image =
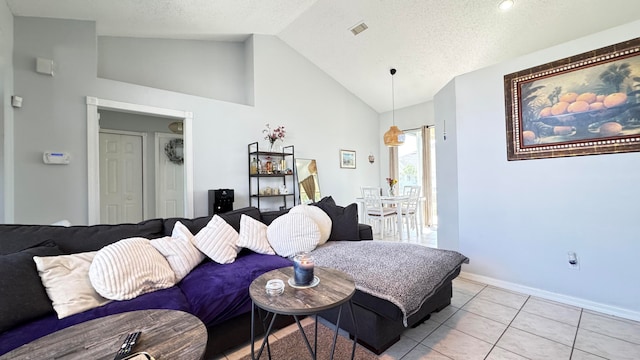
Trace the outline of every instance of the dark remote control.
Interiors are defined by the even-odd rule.
[[[118,351],[115,356],[114,360],[119,360],[125,357],[131,353],[134,346],[141,332],[138,332],[140,331],[128,334],[126,338]]]

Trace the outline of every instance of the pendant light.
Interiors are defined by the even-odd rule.
[[[403,144],[405,140],[405,136],[403,132],[395,125],[395,109],[394,88],[394,84],[393,77],[396,73],[396,69],[391,68],[390,71],[392,82],[392,115],[393,125],[389,129],[384,135],[383,139],[386,146],[391,147],[395,147],[399,146]]]

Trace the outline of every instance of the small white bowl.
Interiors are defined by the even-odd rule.
[[[272,296],[276,296],[282,294],[284,291],[284,283],[282,280],[278,279],[273,279],[268,281],[267,282],[265,288],[267,294]]]

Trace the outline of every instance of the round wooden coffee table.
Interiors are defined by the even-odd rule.
[[[293,266],[270,271],[255,279],[251,284],[249,290],[253,302],[252,311],[252,323],[251,346],[252,359],[260,358],[277,315],[292,315],[296,322],[312,358],[316,359],[317,349],[317,314],[323,311],[337,307],[339,308],[331,354],[332,359],[334,354],[343,305],[348,304],[354,329],[358,329],[351,300],[356,291],[353,277],[339,270],[323,267],[315,267],[314,274],[320,281],[317,286],[305,288],[296,288],[289,285],[288,280],[293,277]],[[264,336],[263,342],[256,357],[254,350],[254,328],[256,307],[264,310],[271,314],[271,319]],[[315,339],[313,349],[300,324],[300,316],[307,316],[315,314]],[[285,284],[284,292],[279,295],[267,295],[265,288],[266,282],[273,279],[281,279]],[[354,338],[351,359],[353,359],[357,340],[357,334],[352,334]],[[270,360],[271,356],[267,345],[267,350]]]
[[[141,310],[112,315],[87,321],[61,330],[24,345],[0,357],[0,359],[78,359],[78,358],[95,360],[99,359],[112,360],[128,334],[137,331],[141,332],[137,342],[133,348],[133,352],[145,351],[157,359],[174,359],[199,360],[204,356],[207,342],[207,331],[203,323],[196,317],[185,312],[173,310]]]

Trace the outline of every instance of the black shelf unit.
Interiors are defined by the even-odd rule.
[[[261,210],[272,210],[287,209],[295,206],[296,200],[296,187],[294,174],[295,164],[295,154],[294,145],[284,146],[281,151],[268,151],[260,150],[258,142],[248,144],[248,172],[250,205],[256,207]],[[262,170],[256,169],[252,169],[252,164],[254,159],[262,161]],[[268,174],[265,163],[269,160],[279,165],[273,167],[272,171]],[[287,194],[280,194],[279,192],[282,185],[287,189]],[[278,194],[268,193],[264,193],[267,186],[272,192],[277,190]],[[283,161],[286,166],[282,168]]]

